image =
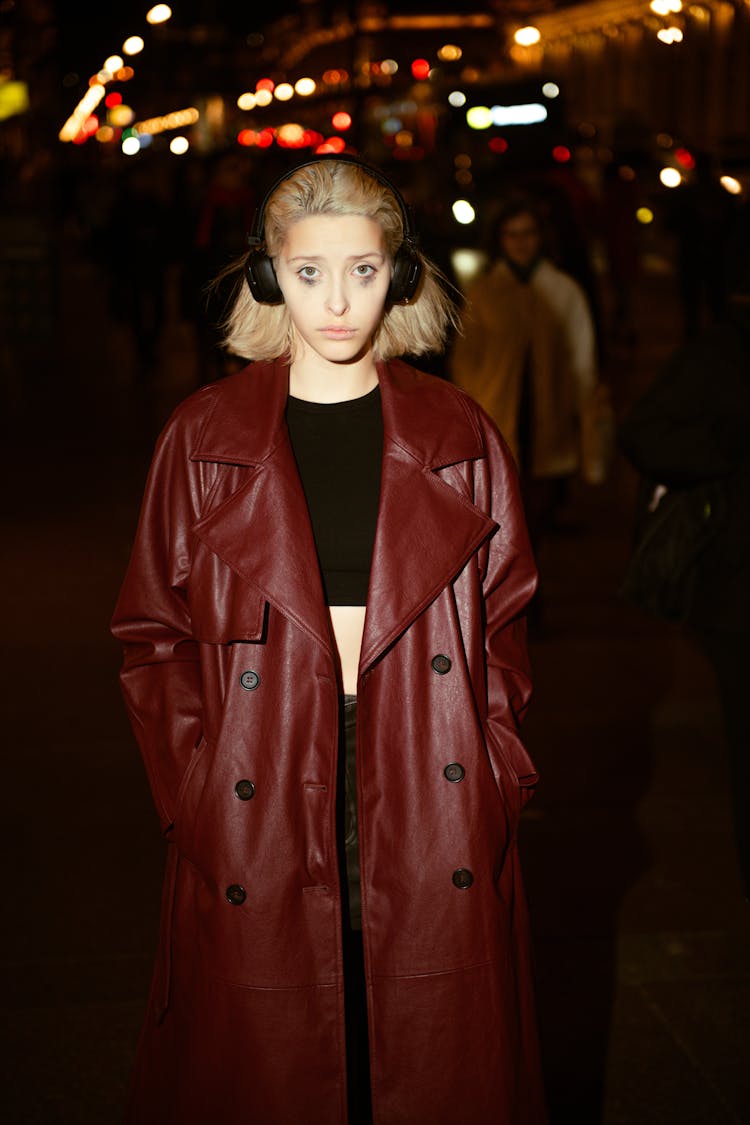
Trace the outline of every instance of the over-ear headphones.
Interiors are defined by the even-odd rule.
[[[349,154],[331,154],[320,156],[300,164],[278,178],[269,189],[256,213],[247,240],[250,249],[245,265],[245,276],[254,299],[261,304],[281,304],[284,300],[271,259],[267,252],[264,232],[266,208],[269,200],[280,185],[306,167],[332,160],[355,164],[392,193],[400,209],[403,227],[403,240],[396,253],[393,264],[393,272],[386,299],[387,305],[408,301],[414,296],[422,274],[422,260],[416,249],[417,240],[410,209],[394,184],[378,169]]]

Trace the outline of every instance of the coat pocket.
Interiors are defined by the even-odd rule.
[[[168,1012],[171,996],[173,939],[173,926],[179,862],[180,858],[176,847],[169,845],[168,847],[161,901],[159,935],[157,951],[152,978],[150,1007],[157,1027],[163,1022]]]
[[[172,838],[182,855],[189,859],[193,859],[191,843],[194,837],[194,825],[210,765],[211,750],[206,738],[202,737],[194,751],[181,782],[177,797]]]
[[[509,802],[513,829],[515,829],[520,812],[533,795],[534,789],[538,780],[538,773],[518,735],[504,727],[499,733],[488,721],[483,726],[485,743],[495,779],[502,796]]]

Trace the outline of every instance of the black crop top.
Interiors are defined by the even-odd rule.
[[[307,503],[320,565],[327,605],[366,605],[379,499],[383,440],[383,429],[379,386],[357,399],[333,403],[316,403],[288,396],[286,416],[291,442]]]

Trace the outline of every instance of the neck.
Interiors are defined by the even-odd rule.
[[[362,396],[374,389],[378,382],[377,370],[372,352],[369,348],[366,354],[349,362],[337,363],[328,361],[316,355],[304,354],[294,357],[290,366],[289,383],[289,392],[293,397],[313,402],[327,403],[351,400]]]

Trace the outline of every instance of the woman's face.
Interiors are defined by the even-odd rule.
[[[304,218],[291,227],[275,264],[277,278],[293,323],[297,345],[295,361],[312,352],[330,363],[349,363],[366,354],[382,317],[391,275],[382,229],[375,220],[356,215],[321,215]]]

